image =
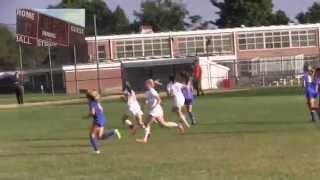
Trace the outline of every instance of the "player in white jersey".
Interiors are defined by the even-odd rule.
[[[125,124],[129,126],[133,135],[135,135],[139,127],[144,128],[145,128],[142,117],[143,115],[143,111],[142,113],[141,107],[138,101],[135,93],[132,89],[129,83],[126,83],[126,87],[124,93],[124,100],[126,101],[127,105],[127,113],[123,115],[122,119]],[[130,119],[136,122],[134,124],[128,119]]]
[[[176,112],[177,115],[179,119],[179,124],[183,125],[183,124],[189,128],[190,128],[190,125],[186,119],[185,114],[184,116],[183,110],[185,103],[185,98],[183,94],[182,90],[185,86],[185,85],[181,83],[176,81],[174,76],[170,76],[169,78],[169,82],[167,86],[167,91],[169,95],[173,97],[173,111]]]
[[[154,81],[152,79],[148,79],[150,80],[147,80],[145,85],[147,90],[145,94],[146,98],[146,103],[149,109],[149,113],[147,118],[145,124],[146,125],[144,138],[141,140],[136,140],[139,142],[143,143],[147,143],[149,135],[150,135],[151,127],[152,123],[155,122],[162,126],[162,127],[173,128],[177,128],[180,132],[184,132],[184,130],[183,126],[179,126],[177,123],[173,122],[166,122],[163,116],[163,110],[161,106],[161,100],[160,96],[156,90],[154,89],[155,85]]]

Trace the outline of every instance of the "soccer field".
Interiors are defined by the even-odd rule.
[[[180,135],[174,130],[164,129],[154,126],[150,143],[146,145],[137,144],[127,130],[123,129],[120,118],[125,109],[125,104],[118,102],[103,102],[108,120],[108,128],[119,128],[125,137],[121,140],[111,139],[99,142],[102,154],[98,155],[93,154],[89,145],[88,129],[92,121],[83,117],[87,114],[87,104],[58,106],[33,107],[5,110],[0,110],[0,179],[61,180],[93,180],[97,179],[120,180],[245,180],[272,180],[311,179],[318,180],[320,176],[320,130],[311,123],[305,105],[305,101],[300,89],[264,89],[241,92],[223,93],[197,98],[195,109],[198,116],[198,124],[187,131],[186,135]],[[166,108],[166,116],[171,120],[177,119],[170,111],[171,101],[166,100],[164,104]],[[141,131],[137,136],[141,136]]]

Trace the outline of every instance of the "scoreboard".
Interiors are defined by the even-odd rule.
[[[78,25],[71,23],[65,21],[30,9],[17,9],[16,12],[17,22],[16,37],[16,41],[23,44],[27,45],[43,47],[51,46],[58,47],[56,46],[63,47],[69,47],[82,42],[85,41],[84,28]]]

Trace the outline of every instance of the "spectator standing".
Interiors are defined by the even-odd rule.
[[[198,60],[193,63],[192,77],[193,75],[193,84],[195,91],[196,89],[197,95],[197,96],[202,95],[204,95],[204,90],[203,92],[201,83],[202,77],[202,69],[200,65]]]

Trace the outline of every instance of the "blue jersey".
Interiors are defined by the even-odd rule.
[[[182,88],[182,92],[186,100],[192,100],[194,99],[193,92],[192,80],[189,80],[186,86]]]
[[[91,101],[90,100],[89,105],[90,110],[93,109],[95,110],[94,123],[99,126],[102,127],[104,127],[106,119],[105,121],[105,115],[103,111],[102,106],[96,101]]]
[[[316,88],[316,84],[317,82],[312,81],[312,79],[311,75],[308,74],[308,72],[305,72],[304,75],[304,82],[306,97],[308,99],[312,97],[315,98],[319,95],[318,94]]]

